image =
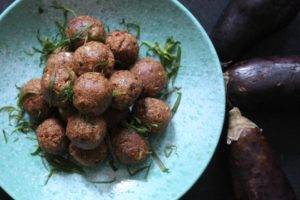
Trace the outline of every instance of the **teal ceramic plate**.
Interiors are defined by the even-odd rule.
[[[225,104],[224,85],[220,65],[214,49],[208,37],[202,27],[187,9],[175,0],[98,0],[84,1],[66,0],[61,2],[75,9],[78,14],[92,15],[109,24],[111,29],[120,28],[119,23],[123,17],[129,21],[138,22],[141,26],[141,40],[146,40],[163,42],[168,36],[173,36],[182,43],[182,65],[177,78],[176,85],[181,86],[183,95],[180,107],[168,128],[167,133],[161,138],[153,142],[160,157],[169,169],[170,173],[162,173],[156,165],[152,165],[146,181],[143,173],[131,178],[125,169],[120,169],[115,174],[107,164],[94,170],[89,170],[88,176],[95,180],[107,180],[115,175],[118,179],[110,184],[94,184],[87,181],[85,177],[75,174],[58,174],[53,176],[45,186],[44,182],[48,173],[42,164],[41,159],[30,155],[35,149],[36,142],[26,139],[24,135],[16,134],[9,136],[7,145],[0,134],[0,184],[13,198],[25,200],[68,199],[118,199],[122,200],[131,199],[176,199],[183,195],[195,182],[203,172],[212,157],[220,135],[223,123]],[[17,1],[6,10],[0,17],[0,106],[7,105],[15,105],[17,92],[15,85],[21,85],[29,79],[41,76],[42,70],[39,66],[39,56],[35,55],[31,57],[24,53],[34,46],[38,46],[36,35],[37,30],[46,35],[52,35],[56,32],[54,21],[63,19],[61,12],[48,7],[52,1],[23,0]],[[177,154],[172,154],[168,159],[163,155],[164,147],[169,144],[177,145]],[[0,114],[1,129],[5,129],[8,133],[14,129],[8,125],[8,117],[4,114]],[[41,8],[45,11],[41,14],[37,11]],[[175,96],[170,101],[174,102]]]

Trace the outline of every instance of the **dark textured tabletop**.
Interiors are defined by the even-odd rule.
[[[248,117],[262,128],[269,142],[280,158],[282,166],[288,177],[299,199],[300,197],[300,114],[282,113],[273,113],[254,113]],[[193,187],[186,194],[182,199],[190,199],[221,200],[232,199],[232,192],[229,171],[227,165],[225,142],[224,137],[227,131],[223,131],[222,137],[220,141],[216,152],[206,171]],[[296,18],[287,28],[275,34],[256,45],[244,56],[246,58],[275,55],[300,55],[300,15]],[[208,33],[210,32],[217,19],[229,0],[180,0],[199,20]],[[2,12],[13,0],[0,0],[0,12]],[[0,200],[11,199],[0,188]]]

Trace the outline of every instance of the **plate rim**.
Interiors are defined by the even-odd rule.
[[[220,74],[222,74],[222,70],[219,58],[210,38],[209,37],[206,31],[200,23],[198,19],[192,14],[190,10],[185,7],[182,3],[177,0],[166,0],[172,3],[187,16],[196,27],[201,33],[207,43],[209,51],[210,51],[213,56],[213,62],[217,67]],[[219,125],[219,127],[216,127],[217,132],[219,133],[216,140],[215,140],[212,148],[212,152],[213,152],[209,158],[207,163],[206,163],[201,171],[198,176],[195,176],[195,179],[191,181],[191,184],[187,185],[186,186],[186,190],[182,192],[178,192],[177,195],[176,199],[180,198],[190,190],[202,176],[205,171],[210,163],[216,151],[216,149],[218,145],[221,138],[222,130],[224,126],[225,116],[225,112],[226,112],[225,108],[226,100],[225,87],[225,83],[223,79],[221,80],[224,86],[222,91],[223,95],[222,101],[221,103],[223,112],[218,114],[222,114],[221,115],[222,122]],[[20,3],[26,0],[15,0],[14,2],[9,5],[6,9],[4,9],[0,15],[0,21],[2,21],[6,16],[11,11]],[[17,195],[15,195],[15,191],[10,191],[10,190],[3,187],[3,183],[0,178],[0,186],[8,195],[14,199],[17,199]]]

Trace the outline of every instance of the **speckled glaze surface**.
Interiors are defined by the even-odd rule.
[[[116,182],[109,184],[94,184],[87,181],[87,177],[76,175],[58,174],[53,176],[48,183],[43,185],[48,172],[42,165],[41,159],[30,155],[35,149],[36,142],[25,139],[25,135],[17,134],[8,137],[8,144],[0,137],[0,185],[15,199],[30,200],[93,199],[99,198],[104,199],[176,199],[183,195],[201,175],[211,158],[219,139],[223,123],[225,104],[224,85],[221,70],[217,56],[205,32],[196,20],[181,4],[174,0],[110,0],[86,1],[66,0],[61,2],[77,10],[78,14],[92,15],[109,24],[111,29],[120,28],[119,23],[123,17],[129,21],[137,21],[142,27],[141,40],[158,41],[162,42],[170,35],[182,42],[182,66],[175,85],[181,86],[183,95],[181,104],[165,135],[154,140],[154,146],[166,166],[170,169],[170,173],[161,173],[157,165],[152,165],[147,181],[143,174],[133,177],[129,177],[126,169],[120,169],[115,174],[107,164],[96,169],[88,170],[88,178],[95,180],[106,180],[114,176],[118,177]],[[42,34],[53,35],[56,30],[53,22],[62,19],[61,12],[48,7],[52,1],[23,0],[17,1],[6,10],[0,17],[0,106],[16,104],[16,96],[18,92],[14,85],[21,85],[29,79],[41,76],[42,70],[39,66],[39,56],[35,55],[31,57],[25,53],[32,46],[37,46],[36,33],[38,28]],[[178,156],[173,154],[167,159],[163,153],[164,147],[169,144],[176,144]],[[1,129],[5,129],[9,133],[14,129],[8,125],[8,117],[4,114],[0,114]],[[38,13],[39,6],[45,9],[43,14]],[[174,102],[176,96],[172,96],[170,103]],[[16,137],[18,141],[13,142]],[[145,55],[142,50],[141,55]]]

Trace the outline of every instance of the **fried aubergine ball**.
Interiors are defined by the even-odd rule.
[[[57,67],[67,67],[73,70],[78,68],[79,66],[79,64],[75,61],[74,56],[74,54],[70,52],[63,52],[65,51],[53,54],[51,54],[48,58],[46,66]]]
[[[167,83],[167,75],[165,70],[161,63],[150,58],[145,58],[140,60],[132,67],[130,71],[141,79],[144,87],[143,94],[150,97],[155,97],[160,94],[165,87]]]
[[[72,100],[72,89],[74,82],[75,81],[77,77],[73,70],[67,67],[62,66],[50,65],[44,69],[44,72],[41,83],[44,96],[44,97],[49,104],[49,105],[57,107],[62,107],[66,106],[67,103]]]
[[[121,163],[126,164],[137,164],[142,162],[146,160],[146,159],[149,154],[149,147],[147,141],[134,131],[130,129],[122,128],[115,130],[113,137],[112,143],[115,155]]]
[[[107,132],[107,127],[106,123],[102,117],[90,117],[78,115],[75,115],[68,118],[67,126],[66,130],[66,134],[72,144],[82,149],[93,149],[97,147],[103,140]]]
[[[121,110],[131,106],[141,94],[143,88],[142,81],[135,75],[129,71],[127,70],[119,70],[121,71],[116,71],[110,78],[110,82],[112,86],[113,90],[113,95],[112,104],[111,106],[117,109]]]
[[[50,108],[43,95],[41,85],[41,79],[35,79],[28,81],[21,89],[20,97],[19,98],[19,102],[24,110],[33,118],[36,119],[42,119],[46,118],[49,114],[50,110]]]
[[[130,112],[129,108],[128,107],[122,110],[115,109],[111,107],[107,109],[103,115],[104,118],[107,124],[107,126],[109,130],[113,130],[115,128],[119,125],[121,121],[126,119]]]
[[[163,133],[167,127],[170,120],[171,120],[172,114],[171,110],[167,104],[163,101],[158,99],[147,97],[147,98],[139,100],[135,105],[133,109],[134,115],[137,118],[143,123],[149,126],[150,128],[150,132],[153,133]]]
[[[78,38],[80,38],[76,40],[75,47],[78,47],[82,45],[87,41],[102,41],[102,43],[105,39],[105,35],[106,35],[103,23],[100,21],[96,19],[89,16],[79,16],[77,17],[72,19],[67,23],[66,34],[68,38],[73,39]]]
[[[106,43],[112,51],[114,55],[116,61],[122,66],[126,67],[130,65],[134,64],[138,57],[139,51],[139,47],[137,39],[132,35],[127,32],[121,31],[115,31],[107,35],[106,42]]]
[[[44,152],[52,154],[58,154],[62,153],[67,149],[69,141],[68,140],[65,134],[65,129],[59,120],[54,118],[49,118],[40,124],[37,128],[36,132],[38,143],[40,147]]]
[[[77,68],[74,69],[75,73],[79,76],[87,72],[99,72],[103,74],[108,78],[111,74],[114,68],[115,62],[114,56],[112,52],[109,48],[108,46],[99,42],[91,41],[80,47],[75,51],[74,56],[75,61],[79,64]]]
[[[94,72],[90,72],[82,75],[76,80],[73,89],[74,94],[73,97],[73,104],[81,113],[93,115],[98,116],[102,114],[106,110],[110,104],[112,99],[112,88],[110,83],[102,74]]]
[[[81,149],[71,143],[69,146],[69,153],[76,162],[83,166],[90,167],[94,166],[102,162],[106,159],[108,153],[108,149],[105,143],[103,141],[101,144],[94,149],[88,150]]]

